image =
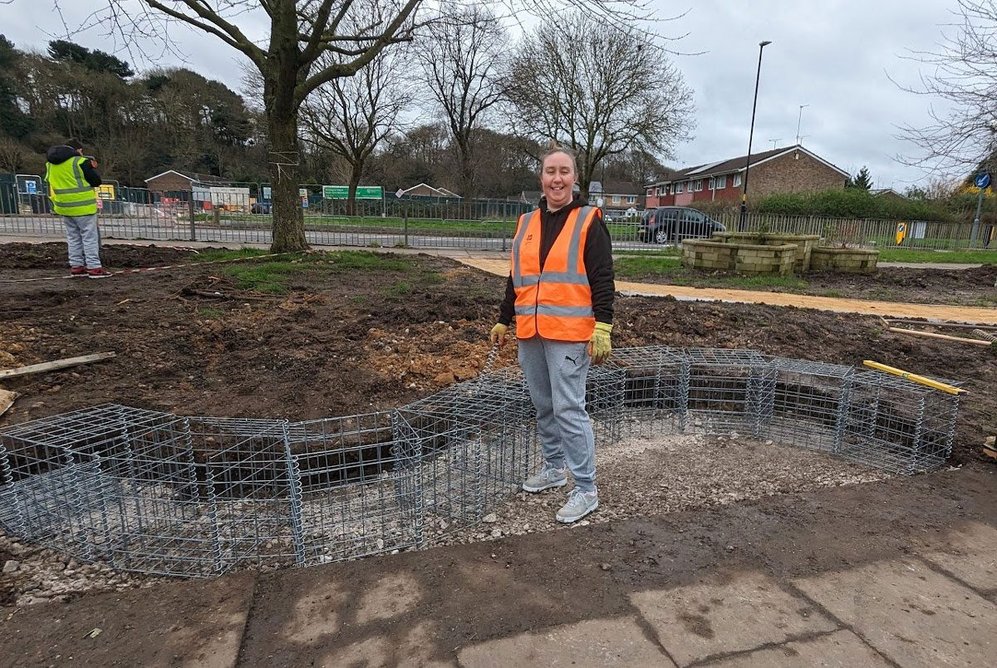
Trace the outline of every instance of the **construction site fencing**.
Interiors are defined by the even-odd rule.
[[[300,211],[307,241],[313,245],[373,247],[445,248],[508,251],[519,216],[532,210],[535,204],[518,200],[439,198],[386,195],[379,199],[323,199],[321,185],[302,185]],[[109,181],[108,188],[100,193],[98,216],[102,235],[107,238],[159,241],[193,241],[226,244],[272,244],[273,204],[263,197],[270,187],[253,183],[225,185],[193,183],[189,191],[164,192],[125,187]],[[743,221],[737,213],[723,213],[716,216],[730,231],[806,234],[821,236],[825,245],[879,248],[911,248],[949,250],[973,248],[997,250],[997,232],[991,223],[981,224],[975,231],[971,222],[897,221],[832,218],[828,217],[748,214]],[[0,235],[63,237],[64,229],[61,219],[53,214],[39,176],[13,174],[8,184],[0,180]],[[660,250],[640,233],[640,215],[606,209],[607,223],[616,249]]]
[[[0,526],[6,534],[87,561],[102,560],[119,570],[178,576],[210,576],[237,568],[305,566],[428,546],[428,536],[467,528],[498,508],[542,462],[531,400],[519,368],[505,368],[450,387],[398,409],[300,422],[183,416],[116,405],[104,405],[14,425],[0,431]],[[586,399],[600,446],[634,436],[647,437],[686,433],[738,435],[821,451],[891,473],[910,474],[941,467],[952,448],[960,398],[894,376],[832,364],[765,356],[750,350],[684,349],[656,346],[615,350],[608,364],[591,369]]]

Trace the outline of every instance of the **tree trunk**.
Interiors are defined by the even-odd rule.
[[[269,150],[269,172],[272,185],[272,241],[271,252],[276,253],[301,251],[309,248],[304,232],[303,212],[299,192],[298,143],[298,120],[297,109],[280,111],[273,108],[267,110]]]
[[[351,173],[348,186],[347,215],[356,215],[357,206],[356,201],[356,193],[361,177],[362,165],[358,165],[354,162],[351,166]]]

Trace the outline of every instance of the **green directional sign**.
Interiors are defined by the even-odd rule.
[[[379,200],[383,198],[383,188],[380,186],[358,186],[356,192],[356,199],[372,199]],[[328,199],[348,199],[349,186],[329,185],[323,186],[323,198]]]

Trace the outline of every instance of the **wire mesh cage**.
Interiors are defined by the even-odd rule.
[[[664,346],[614,349],[609,364],[623,371],[624,385],[621,410],[623,416],[621,436],[648,437],[655,434],[680,432],[684,430],[687,416],[688,398],[689,359],[683,350]]]
[[[685,349],[689,371],[687,397],[687,427],[695,432],[720,433],[736,430],[755,432],[757,427],[757,411],[761,401],[760,393],[770,391],[772,379],[766,368],[766,359],[754,350],[691,348]]]
[[[766,380],[760,384],[759,403],[756,418],[756,435],[779,443],[833,453],[838,451],[848,406],[848,390],[854,371],[853,367],[795,359],[775,357],[768,364],[768,368],[759,376]]]
[[[847,459],[896,473],[912,474],[941,466],[951,453],[960,396],[945,393],[893,376],[870,371],[858,371],[853,375],[839,454]],[[952,385],[959,385],[951,380],[942,381]]]
[[[353,558],[399,549],[420,546],[422,542],[422,501],[418,481],[419,454],[409,439],[399,438],[397,415],[394,410],[294,423],[289,426],[290,459],[293,484],[292,497],[297,507],[300,538],[297,554],[298,563],[306,565]]]
[[[6,534],[89,561],[103,559],[119,570],[182,576],[206,576],[245,566],[307,565],[425,546],[428,526],[457,530],[481,520],[541,465],[535,411],[519,368],[506,368],[446,389],[396,410],[300,422],[179,416],[116,405],[104,405],[11,426],[0,432],[0,527]],[[805,360],[766,357],[749,350],[648,348],[617,349],[607,365],[591,367],[585,397],[599,445],[630,435],[738,431],[761,438],[837,454],[858,463],[906,475],[941,466],[952,450],[960,398],[897,377]]]
[[[133,478],[139,483],[157,484],[174,470],[170,460],[161,449],[148,455],[140,440],[155,432],[154,442],[169,441],[182,431],[182,420],[173,415],[115,405],[100,406],[50,417],[15,426],[1,434],[4,479],[3,500],[0,521],[10,534],[62,551],[79,555],[84,561],[108,556],[121,538],[122,517],[126,512],[126,482]]]
[[[426,511],[442,518],[463,522],[478,521],[486,510],[520,484],[528,469],[534,463],[535,437],[533,428],[533,410],[521,378],[515,375],[496,373],[485,378],[453,386],[399,410],[400,434],[421,457],[420,479]]]

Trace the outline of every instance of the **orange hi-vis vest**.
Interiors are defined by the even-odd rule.
[[[589,341],[593,333],[595,322],[592,306],[592,296],[584,261],[584,250],[588,232],[596,216],[596,208],[585,206],[569,212],[565,224],[551,248],[541,271],[540,260],[541,213],[539,209],[520,217],[511,253],[511,274],[516,297],[515,303],[516,333],[518,339],[528,339],[538,335],[547,339],[572,342]]]

